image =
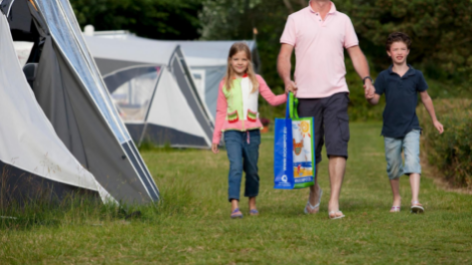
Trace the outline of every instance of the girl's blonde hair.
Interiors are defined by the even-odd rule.
[[[247,44],[243,42],[237,42],[232,45],[230,49],[228,59],[227,66],[227,70],[225,78],[225,86],[228,91],[231,89],[232,80],[235,73],[231,65],[231,58],[236,54],[242,51],[246,53],[247,58],[249,61],[248,67],[246,73],[251,81],[253,86],[251,93],[253,93],[257,91],[259,87],[259,83],[258,83],[252,62],[251,52]]]

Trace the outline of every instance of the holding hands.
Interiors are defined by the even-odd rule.
[[[285,82],[284,80],[285,86],[285,92],[287,95],[290,91],[291,92],[295,95],[296,95],[296,93],[298,89],[298,88],[295,82],[291,80],[286,80]]]
[[[366,79],[364,84],[365,96],[366,99],[369,100],[373,99],[375,95],[375,89],[373,85],[371,80],[367,79]]]

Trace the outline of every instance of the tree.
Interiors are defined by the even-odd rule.
[[[70,0],[80,25],[83,27],[88,24],[92,24],[98,30],[129,30],[140,36],[158,39],[197,39],[199,35],[198,31],[200,26],[200,22],[198,18],[198,13],[202,7],[201,0]]]
[[[370,42],[377,50],[371,53],[378,56],[381,52],[385,54],[383,46],[389,33],[397,31],[405,32],[413,39],[412,50],[409,61],[422,64],[426,70],[434,71],[430,75],[436,77],[440,74],[444,77],[456,75],[463,76],[471,76],[472,66],[472,13],[472,1],[468,0],[352,0],[348,1],[337,1],[351,18],[358,34],[365,42]],[[374,61],[377,65],[384,67],[391,62],[385,57],[374,56]]]

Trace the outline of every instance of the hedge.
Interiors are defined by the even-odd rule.
[[[472,100],[468,99],[442,99],[434,101],[435,109],[439,120],[444,126],[444,132],[441,136],[434,127],[428,114],[425,108],[421,104],[418,110],[418,115],[423,128],[424,142],[423,152],[426,152],[430,164],[437,166],[444,174],[447,180],[454,185],[468,188],[472,188]]]

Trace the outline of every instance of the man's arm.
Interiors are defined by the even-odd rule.
[[[368,76],[370,76],[368,63],[367,62],[366,58],[358,45],[347,48],[347,50],[349,54],[352,61],[354,67],[356,71],[361,78],[362,79]],[[364,85],[365,91],[365,95],[366,99],[371,99],[374,97],[375,93],[375,88],[374,88],[371,80],[369,79],[365,79],[365,83]]]
[[[291,58],[293,50],[293,46],[289,44],[283,43],[282,43],[280,52],[278,57],[277,66],[278,71],[279,75],[282,79],[285,85],[285,91],[286,93],[291,92],[296,93],[297,89],[297,87],[294,81],[292,80],[291,75]]]
[[[444,130],[443,126],[437,119],[434,108],[432,100],[426,90],[422,92],[420,92],[421,98],[422,101],[431,118],[436,129],[438,130],[440,134],[442,134]]]

